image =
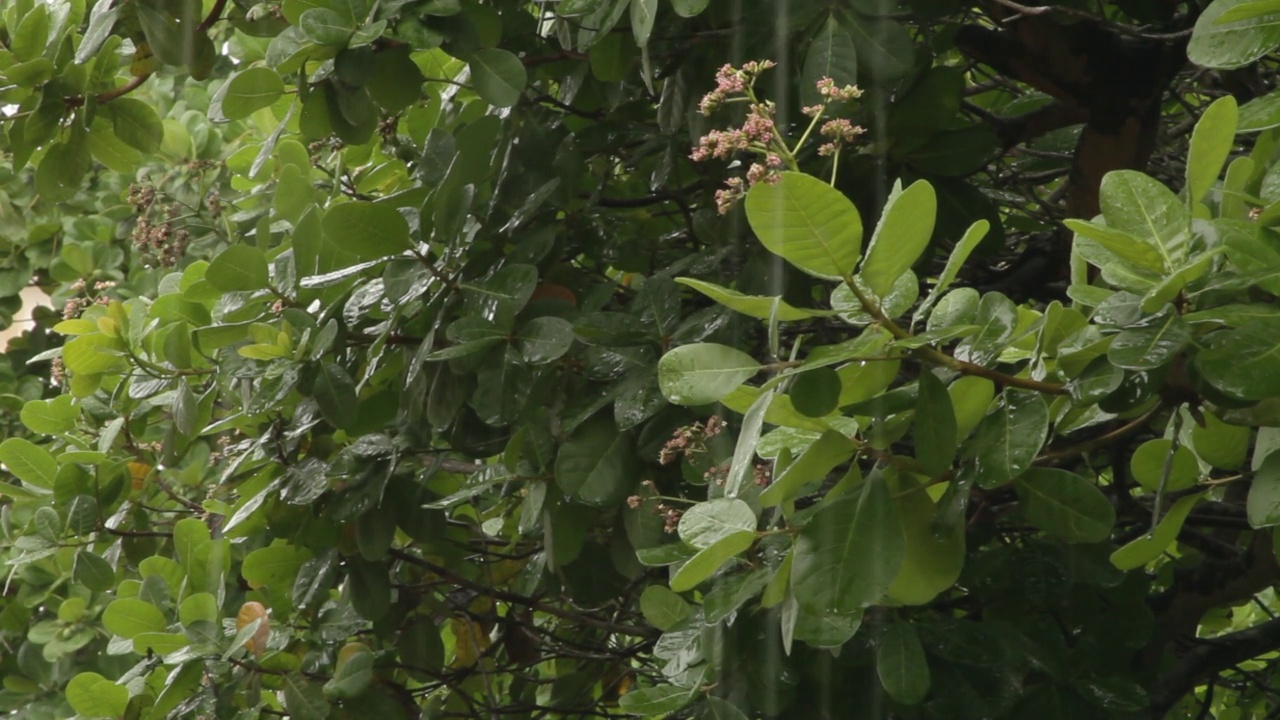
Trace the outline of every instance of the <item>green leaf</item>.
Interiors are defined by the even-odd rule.
[[[218,623],[220,616],[217,600],[211,593],[201,592],[186,597],[181,603],[179,609],[179,620],[184,626],[192,623],[202,621]]]
[[[837,370],[828,366],[821,366],[798,374],[787,393],[795,410],[809,417],[825,417],[836,409],[842,389],[842,382]]]
[[[647,622],[660,630],[666,631],[676,626],[690,615],[692,611],[688,603],[677,594],[664,585],[649,585],[642,593],[639,599],[640,610]]]
[[[796,540],[791,579],[794,595],[803,609],[812,614],[853,615],[882,600],[901,565],[905,552],[905,542],[897,510],[883,478],[873,473],[858,490],[826,503],[803,528]]]
[[[240,573],[251,588],[269,587],[273,591],[287,594],[292,587],[295,576],[304,562],[311,557],[311,552],[305,548],[286,544],[277,544],[251,551],[245,558]]]
[[[1046,440],[1050,420],[1048,406],[1043,397],[1037,393],[1005,390],[1005,403],[981,422],[968,453],[971,458],[981,486],[987,488],[997,487],[1018,476],[1029,467]]]
[[[636,46],[642,48],[646,47],[653,29],[658,7],[658,0],[632,0],[630,4],[630,15],[632,31]]]
[[[754,463],[756,455],[756,447],[761,435],[766,414],[775,397],[772,392],[761,392],[746,410],[739,431],[725,485],[725,495],[730,498],[739,497],[748,486],[749,479],[753,476]]]
[[[893,498],[901,517],[905,544],[905,553],[900,567],[888,589],[888,597],[894,602],[906,605],[924,605],[954,585],[959,576],[965,562],[965,527],[961,524],[935,531],[934,519],[938,510],[923,486],[902,482],[894,489]]]
[[[928,692],[930,681],[929,669],[921,643],[913,625],[907,622],[895,621],[886,628],[877,649],[876,662],[877,673],[886,692],[897,701],[909,705],[919,704]]]
[[[677,15],[684,18],[689,18],[699,16],[708,6],[711,0],[671,0],[671,4]]]
[[[347,429],[353,426],[358,418],[358,398],[354,381],[344,369],[335,363],[323,363],[310,391],[326,420],[338,428]]]
[[[971,322],[979,326],[979,330],[967,338],[957,347],[956,358],[985,366],[997,359],[1012,339],[1018,323],[1018,313],[1017,306],[1000,292],[989,292],[982,295],[978,305],[977,313]],[[951,295],[959,294],[959,290]]]
[[[1280,90],[1275,90],[1265,95],[1255,98],[1239,108],[1237,132],[1241,133],[1256,132],[1280,127]]]
[[[167,623],[163,612],[153,604],[134,598],[120,598],[111,602],[103,612],[101,619],[104,627],[110,632],[123,638],[130,639],[141,633],[161,632],[165,630]]]
[[[855,13],[844,13],[843,24],[852,36],[860,63],[860,72],[865,72],[872,81],[879,84],[887,84],[904,76],[911,68],[914,59],[915,45],[908,30],[900,23],[890,20],[866,17]]]
[[[87,132],[76,124],[66,141],[55,143],[46,152],[37,169],[35,187],[44,199],[57,202],[68,200],[80,190],[82,183],[92,164]]]
[[[83,551],[76,554],[73,575],[75,581],[93,592],[102,592],[112,587],[115,581],[115,570],[105,559],[91,552]]]
[[[323,687],[325,697],[337,700],[350,700],[358,697],[367,690],[373,677],[374,654],[366,648],[356,651],[345,657],[341,655],[333,676]]]
[[[1031,468],[1015,482],[1015,488],[1021,501],[1021,511],[1033,525],[1068,542],[1079,543],[1102,542],[1108,538],[1115,521],[1115,511],[1111,504],[1096,486],[1084,478],[1064,470],[1049,468]]]
[[[141,656],[150,653],[162,656],[178,651],[190,645],[191,641],[184,634],[156,632],[138,633],[133,638],[133,651]]]
[[[1280,395],[1280,373],[1274,372],[1280,357],[1280,318],[1254,320],[1232,330],[1218,332],[1208,336],[1209,346],[1197,354],[1195,361],[1197,367],[1206,380],[1226,394],[1242,400],[1257,400]]]
[[[1216,181],[1229,154],[1234,145],[1238,113],[1236,99],[1229,95],[1217,99],[1204,111],[1194,129],[1189,146],[1186,170],[1186,187],[1188,208],[1200,202]]]
[[[1280,23],[1276,23],[1276,14],[1250,17],[1227,23],[1218,23],[1219,18],[1227,12],[1239,6],[1251,4],[1252,0],[1214,0],[1198,17],[1186,52],[1190,61],[1203,67],[1223,69],[1242,67],[1252,63],[1280,46]]]
[[[1109,347],[1107,357],[1116,366],[1128,369],[1146,370],[1160,367],[1172,361],[1174,357],[1186,347],[1192,338],[1192,330],[1172,306],[1166,306],[1163,311],[1133,324],[1118,334]]]
[[[950,469],[958,447],[957,422],[950,395],[941,381],[930,371],[921,372],[919,383],[919,391],[913,423],[915,440],[916,458],[927,475],[936,476]]]
[[[266,67],[253,67],[236,74],[223,83],[210,102],[210,119],[216,122],[225,122],[245,118],[262,108],[271,106],[285,92],[284,84],[279,74],[273,69]]]
[[[885,297],[899,277],[910,269],[926,248],[932,235],[937,209],[937,200],[933,187],[921,179],[899,193],[891,194],[872,238],[860,271],[860,278],[877,297]]]
[[[780,321],[786,322],[803,320],[818,317],[825,317],[833,315],[835,311],[801,308],[797,308],[789,304],[779,296],[764,296],[748,295],[704,281],[688,278],[676,278],[675,282],[690,287],[724,306],[741,314],[763,320],[768,320],[775,317]]]
[[[324,214],[321,223],[327,245],[321,247],[321,266],[334,267],[326,263],[335,261],[341,265],[341,255],[349,255],[356,261],[366,261],[399,254],[412,247],[408,224],[403,215],[390,205],[358,201],[351,201],[331,206]]]
[[[1163,516],[1153,531],[1135,539],[1111,554],[1111,562],[1117,568],[1124,571],[1133,570],[1141,567],[1161,556],[1174,541],[1192,508],[1198,503],[1202,496],[1198,494],[1181,498]]]
[[[658,363],[658,374],[659,386],[664,396],[672,403],[689,406],[700,405],[719,401],[757,373],[761,366],[754,358],[732,347],[710,343],[696,343],[678,347],[665,354]]]
[[[1157,180],[1137,171],[1121,170],[1108,173],[1103,179],[1100,189],[1100,205],[1108,226],[1130,234],[1150,244],[1160,252],[1165,269],[1170,270],[1181,266],[1186,259],[1190,232],[1190,216],[1186,206],[1174,193]]]
[[[527,71],[518,57],[509,51],[495,48],[479,50],[473,53],[468,60],[476,93],[485,101],[496,107],[512,107],[518,102],[528,83]]]
[[[58,472],[58,464],[49,451],[23,438],[10,438],[0,443],[0,460],[11,473],[27,484],[37,488],[52,489]]]
[[[580,502],[591,505],[610,506],[621,502],[632,489],[639,468],[635,458],[630,434],[619,432],[609,419],[600,419],[583,425],[571,439],[561,445],[555,464],[555,482],[565,494]]]
[[[666,684],[653,687],[634,690],[623,695],[618,701],[622,710],[630,714],[651,717],[675,712],[692,701],[697,688],[688,688],[672,684]]]
[[[146,103],[134,98],[122,97],[104,105],[102,112],[111,120],[115,136],[124,143],[143,153],[149,154],[156,153],[159,149],[165,133],[163,124],[155,109]]]
[[[573,327],[570,322],[562,318],[547,316],[532,319],[519,329],[514,339],[524,361],[536,365],[551,363],[561,357],[571,348],[574,338]]]
[[[33,432],[50,435],[60,434],[73,430],[80,415],[80,405],[74,405],[71,396],[62,395],[50,400],[31,400],[24,404],[20,414],[21,423]]]
[[[49,7],[41,3],[29,9],[16,27],[11,27],[11,43],[9,49],[13,56],[20,62],[29,61],[42,54],[48,41],[50,28]]]
[[[323,7],[314,7],[302,13],[299,19],[298,28],[305,37],[316,44],[333,47],[345,47],[354,33],[354,29],[349,21],[330,9]]]
[[[1156,247],[1126,232],[1102,224],[1076,219],[1064,219],[1063,224],[1078,235],[1092,240],[1117,257],[1134,265],[1139,268],[1159,272],[1166,270],[1164,258]]]
[[[704,623],[713,624],[730,617],[739,610],[744,603],[758,596],[770,581],[773,574],[768,568],[762,567],[755,570],[734,574],[717,582],[714,589],[706,594],[703,599]]]
[[[76,675],[67,685],[65,692],[65,699],[75,712],[86,718],[107,717],[119,717],[124,713],[129,701],[129,692],[127,688],[110,681],[95,672],[83,672]]]
[[[972,252],[985,237],[990,229],[990,222],[986,220],[978,220],[971,225],[954,247],[942,272],[933,288],[913,317],[913,323],[929,315],[929,309],[933,307],[941,295],[954,281],[962,267]]]
[[[852,36],[841,25],[833,14],[816,32],[810,43],[804,61],[800,79],[800,93],[802,105],[807,106],[819,105],[824,102],[816,87],[816,83],[824,78],[830,78],[839,87],[857,84],[857,53]]]
[[[89,23],[84,35],[76,51],[74,61],[78,64],[84,64],[95,57],[98,52],[110,36],[120,13],[120,7],[112,2],[95,3],[90,11]]]
[[[329,716],[330,706],[319,684],[294,671],[285,676],[283,682],[284,706],[293,720],[324,720]]]
[[[856,208],[842,193],[810,175],[784,171],[775,183],[756,183],[748,192],[745,201],[746,214],[752,229],[766,248],[808,274],[828,280],[840,280],[851,273],[860,257],[862,237],[861,220]]]
[[[233,244],[226,248],[214,258],[206,270],[205,279],[216,289],[226,292],[259,290],[267,287],[269,282],[269,272],[264,253],[256,247],[244,244]]]
[[[834,430],[827,430],[816,440],[772,482],[760,496],[760,504],[765,507],[773,507],[799,496],[804,489],[811,484],[823,480],[831,470],[850,459],[856,449],[854,443],[841,433]]]
[[[1208,412],[1203,412],[1204,426],[1194,425],[1191,431],[1191,446],[1197,456],[1214,467],[1227,470],[1238,470],[1244,463],[1253,433],[1250,428],[1226,424],[1213,414]]]
[[[1261,465],[1254,471],[1247,498],[1246,508],[1248,521],[1251,527],[1260,528],[1280,525],[1280,453],[1274,452],[1266,456]]]
[[[1129,467],[1132,478],[1148,491],[1153,492],[1158,491],[1167,464],[1169,471],[1163,488],[1167,492],[1178,492],[1193,486],[1199,478],[1200,470],[1193,453],[1185,447],[1180,445],[1174,450],[1171,439],[1157,438],[1143,443],[1131,454]]]
[[[756,536],[755,532],[742,530],[723,537],[715,543],[699,551],[682,566],[671,578],[670,587],[674,592],[684,592],[694,588],[710,577],[728,561],[746,550],[755,542]]]
[[[699,550],[709,547],[726,537],[745,531],[755,532],[757,521],[755,514],[747,503],[738,499],[719,498],[695,504],[684,513],[679,522],[678,531],[680,538],[688,545]]]

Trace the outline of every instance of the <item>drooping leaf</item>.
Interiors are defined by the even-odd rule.
[[[905,554],[905,544],[898,513],[883,478],[872,474],[858,490],[829,502],[819,510],[802,530],[796,541],[791,580],[797,600],[808,612],[818,614],[852,615],[882,600],[899,568]]]

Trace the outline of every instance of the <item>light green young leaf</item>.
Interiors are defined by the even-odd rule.
[[[698,503],[687,510],[681,518],[678,527],[679,537],[689,546],[701,550],[715,544],[725,537],[744,531],[753,532],[756,528],[757,518],[747,503],[738,499],[720,498]]]
[[[284,92],[284,84],[278,73],[271,68],[259,66],[247,69],[234,75],[225,82],[214,95],[210,104],[210,119],[216,122],[226,122],[247,117],[259,109],[272,105]]]
[[[897,279],[915,263],[926,248],[933,232],[937,208],[937,199],[934,189],[928,182],[920,180],[900,192],[890,196],[873,236],[860,271],[860,278],[878,298],[888,293]]]
[[[1234,97],[1227,95],[1216,100],[1204,111],[1196,125],[1190,141],[1186,169],[1186,182],[1187,202],[1189,209],[1202,200],[1217,179],[1234,144],[1238,114],[1237,104]],[[1280,2],[1275,9],[1280,12]]]
[[[1113,552],[1111,556],[1111,563],[1118,569],[1125,571],[1139,568],[1161,556],[1175,540],[1182,526],[1193,507],[1200,501],[1203,495],[1197,494],[1181,498],[1166,512],[1153,531],[1139,537]]]
[[[851,273],[860,257],[862,237],[861,220],[856,208],[843,194],[814,177],[803,173],[783,172],[775,183],[758,183],[748,192],[745,202],[746,214],[752,229],[766,248],[808,274],[828,280],[840,280]]]
[[[676,278],[675,282],[690,287],[717,302],[739,313],[762,320],[769,320],[772,316],[781,321],[796,321],[833,315],[836,311],[801,308],[797,308],[778,297],[746,295],[734,290],[708,282],[689,278]]]

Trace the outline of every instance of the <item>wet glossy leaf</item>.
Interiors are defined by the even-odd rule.
[[[1084,478],[1066,471],[1050,468],[1033,468],[1022,475],[1014,484],[1021,502],[1021,511],[1031,523],[1048,533],[1069,542],[1087,543],[1100,542],[1108,538],[1115,521],[1115,511],[1110,502],[1095,485]]]
[[[720,400],[758,372],[761,366],[755,359],[739,350],[723,345],[707,343],[697,343],[679,347],[665,354],[658,364],[658,381],[664,396],[672,403],[683,405],[700,405]]]
[[[1168,465],[1168,473],[1164,486],[1165,492],[1178,492],[1192,486],[1198,480],[1200,473],[1195,457],[1191,451],[1180,445],[1174,450],[1171,440],[1162,438],[1147,441],[1138,447],[1130,457],[1130,471],[1134,480],[1149,492],[1156,492],[1165,476],[1165,469]]]
[[[679,537],[688,545],[699,550],[709,547],[726,537],[745,531],[755,531],[757,520],[755,514],[743,500],[722,498],[695,504],[684,513],[679,522],[678,529]]]
[[[896,700],[908,705],[913,705],[922,701],[928,691],[930,683],[929,667],[917,633],[910,623],[898,621],[889,625],[880,640],[876,658],[877,673],[886,692]]]

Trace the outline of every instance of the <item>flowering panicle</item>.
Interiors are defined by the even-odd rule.
[[[736,153],[749,152],[761,156],[763,162],[750,163],[745,177],[731,177],[726,182],[726,187],[714,193],[719,214],[726,214],[757,183],[772,183],[777,181],[783,168],[788,165],[795,169],[795,154],[830,106],[860,97],[863,92],[854,85],[838,86],[832,78],[822,78],[815,84],[822,102],[805,107],[801,111],[812,119],[809,128],[794,148],[789,148],[777,127],[775,103],[761,100],[754,94],[753,86],[760,73],[776,65],[771,60],[746,62],[740,69],[726,64],[716,74],[716,87],[702,98],[698,108],[705,115],[710,115],[727,103],[748,102],[748,112],[741,127],[711,131],[699,140],[689,157],[697,163],[713,159],[729,162]],[[864,131],[846,119],[827,120],[818,131],[828,140],[818,150],[820,156],[834,156]]]
[[[710,416],[705,424],[697,422],[676,429],[672,437],[665,445],[659,455],[659,462],[664,465],[672,463],[681,457],[692,460],[694,456],[706,452],[706,442],[715,437],[721,432],[724,426],[723,421],[717,416]]]

